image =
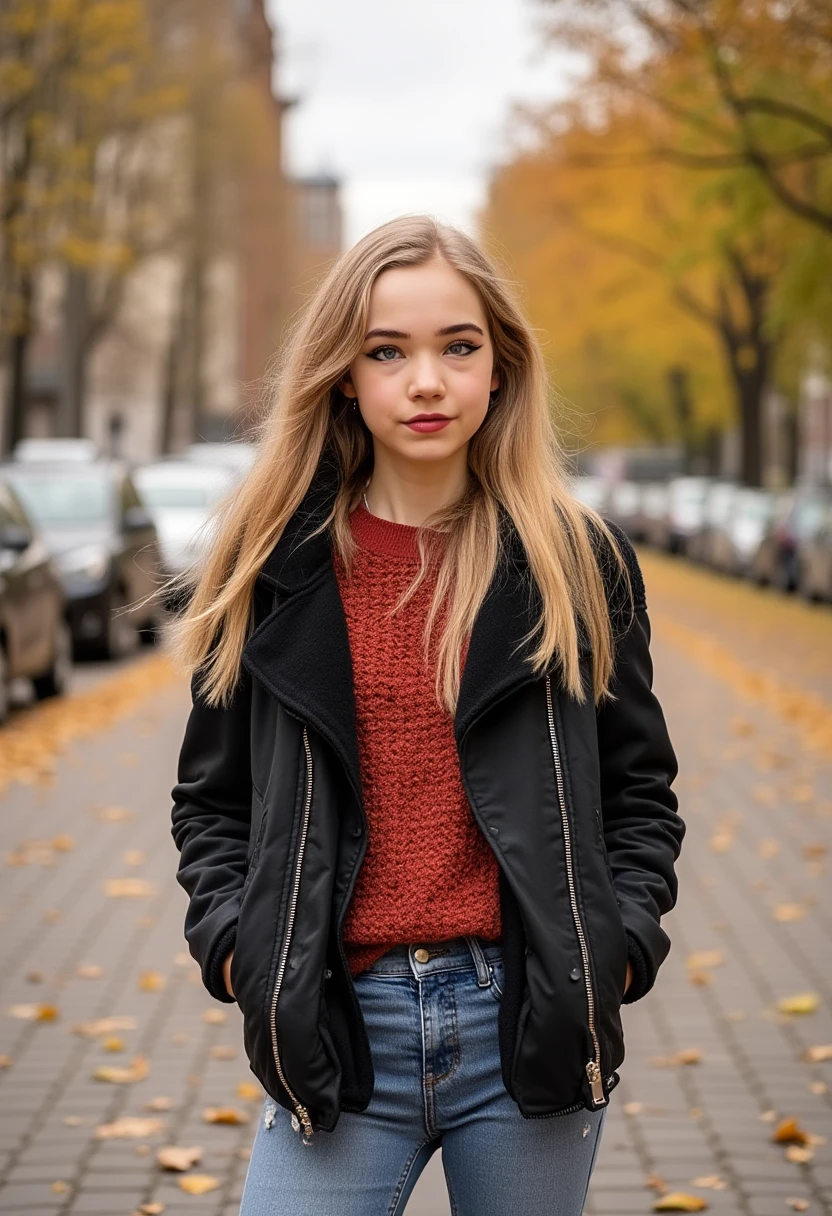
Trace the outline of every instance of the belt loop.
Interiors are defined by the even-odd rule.
[[[485,987],[490,984],[491,975],[490,968],[477,938],[473,935],[464,937],[471,952],[476,969],[478,986]]]

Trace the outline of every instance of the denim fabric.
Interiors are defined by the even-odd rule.
[[[580,1216],[599,1143],[606,1110],[526,1120],[506,1092],[501,1077],[497,1024],[503,968],[500,944],[470,937],[396,947],[355,978],[356,989],[366,1022],[375,1070],[375,1090],[369,1107],[362,1113],[342,1112],[333,1132],[316,1132],[307,1146],[292,1125],[292,1115],[269,1098],[264,1102],[248,1168],[239,1216],[401,1216],[421,1171],[435,1150],[440,1148],[453,1216]],[[421,963],[414,956],[419,947],[429,950],[430,960]]]

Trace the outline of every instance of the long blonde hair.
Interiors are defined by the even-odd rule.
[[[614,645],[606,595],[587,526],[591,521],[606,540],[629,586],[629,577],[619,547],[601,517],[576,499],[569,488],[567,461],[551,420],[548,381],[539,343],[497,266],[468,234],[426,216],[404,216],[375,228],[335,261],[295,319],[276,366],[270,410],[260,425],[260,452],[247,478],[221,507],[208,557],[193,578],[192,598],[173,630],[173,649],[188,670],[199,670],[201,694],[210,705],[228,704],[239,676],[242,650],[249,633],[254,584],[263,565],[306,492],[324,453],[334,457],[341,475],[331,511],[316,533],[329,527],[333,548],[350,573],[355,546],[348,519],[373,468],[372,434],[338,387],[363,345],[373,282],[387,268],[420,265],[439,255],[466,278],[480,295],[489,326],[500,383],[498,398],[468,445],[468,487],[460,500],[429,515],[417,533],[421,568],[392,611],[407,603],[434,564],[434,528],[445,534],[436,569],[436,585],[423,634],[424,656],[429,655],[434,626],[443,607],[447,610],[436,654],[435,688],[438,702],[453,715],[459,691],[462,651],[501,557],[500,505],[515,524],[542,601],[541,614],[527,642],[540,638],[530,657],[534,672],[543,671],[557,654],[565,687],[581,702],[586,695],[580,673],[577,620],[583,622],[593,656],[593,688],[596,702],[610,695]]]

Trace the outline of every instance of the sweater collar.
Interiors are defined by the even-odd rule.
[[[350,515],[349,519],[352,532],[360,548],[376,554],[392,557],[410,558],[418,561],[419,553],[417,541],[418,527],[387,520],[371,513],[361,502]],[[437,529],[430,529],[429,533],[438,535]]]

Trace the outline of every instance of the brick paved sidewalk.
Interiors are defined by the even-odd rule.
[[[168,686],[101,736],[75,742],[60,761],[52,788],[12,785],[3,796],[0,817],[0,1052],[10,1060],[0,1071],[0,1211],[8,1216],[130,1216],[142,1202],[165,1204],[164,1212],[236,1216],[259,1102],[236,1090],[253,1080],[243,1053],[238,1011],[209,999],[181,938],[185,896],[174,880],[176,857],[169,831],[170,792],[188,699],[184,686]],[[656,678],[683,770],[677,789],[690,827],[680,870],[681,902],[667,923],[674,945],[654,994],[624,1013],[628,1054],[611,1108],[587,1211],[596,1216],[649,1212],[661,1186],[705,1198],[713,1213],[784,1216],[790,1199],[806,1200],[811,1213],[829,1212],[832,1195],[831,1144],[803,1145],[803,1164],[770,1138],[781,1120],[794,1116],[807,1133],[832,1140],[832,1062],[812,1064],[803,1058],[807,1048],[832,1043],[832,895],[829,882],[832,782],[829,758],[807,749],[805,718],[788,718],[789,705],[750,700],[742,675],[707,662],[680,628],[680,608],[665,574],[648,593],[654,614]],[[158,1146],[174,1144],[204,1148],[197,1172],[217,1178],[219,1187],[200,1197],[189,1195],[153,1161]],[[434,1156],[408,1206],[408,1216],[447,1216],[439,1154]],[[165,1129],[139,1139],[95,1139],[95,1128],[128,1115],[164,1119]],[[105,1039],[72,1034],[73,1024],[111,1016],[134,1017],[136,1028],[112,1030],[126,1050],[107,1052]],[[129,1085],[92,1079],[97,1066],[127,1067],[138,1057],[147,1058],[149,1075]],[[120,877],[153,883],[153,894],[116,898],[105,895],[104,882]],[[777,1013],[778,1000],[812,992],[819,1007],[807,1016]],[[209,1126],[201,1115],[209,1107],[237,1107],[251,1123]],[[52,1022],[11,1016],[8,1009],[37,1003],[59,1011]],[[802,678],[788,663],[789,630],[783,630],[779,678]],[[817,673],[810,690],[832,702],[832,690]],[[145,1109],[160,1097],[170,1099],[167,1111]],[[103,968],[97,979],[78,974],[83,967]],[[758,593],[748,589],[748,612],[754,614]],[[701,631],[701,614],[687,623]]]

